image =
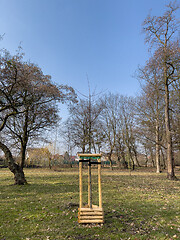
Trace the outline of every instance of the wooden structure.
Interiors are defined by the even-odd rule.
[[[77,154],[79,158],[79,201],[78,222],[81,223],[88,223],[86,224],[93,223],[104,223],[104,215],[102,205],[102,201],[101,182],[101,154],[86,154],[81,153]],[[98,180],[99,200],[99,206],[95,205],[92,204],[92,190],[91,171],[91,165],[93,164],[97,164],[98,166]],[[82,172],[82,166],[83,162],[88,162],[88,204],[84,206],[83,205],[83,201],[82,197],[83,193]]]

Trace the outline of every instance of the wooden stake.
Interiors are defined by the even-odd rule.
[[[98,164],[98,181],[99,195],[99,208],[102,208],[102,197],[101,182],[101,164]],[[98,159],[98,162],[101,162],[101,159]]]
[[[83,189],[82,182],[82,162],[79,162],[79,198],[80,196],[79,203],[79,208],[82,208],[82,194],[83,190],[82,187]]]
[[[92,207],[92,190],[91,175],[91,166],[89,162],[88,169],[88,204],[91,209]]]

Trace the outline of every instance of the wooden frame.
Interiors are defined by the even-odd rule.
[[[78,153],[79,161],[79,201],[78,222],[81,223],[104,223],[104,215],[102,207],[102,198],[101,179],[101,154],[96,154]],[[92,202],[92,184],[91,169],[91,165],[93,164],[98,164],[98,180],[99,200],[99,206],[93,205]],[[82,176],[83,178],[82,172],[82,168],[83,162],[88,162],[88,204],[85,206],[83,206],[83,198],[82,200],[83,193],[83,189]]]

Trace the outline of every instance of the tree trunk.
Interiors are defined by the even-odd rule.
[[[134,171],[135,170],[135,166],[133,158],[131,158],[132,164],[132,170]]]
[[[137,152],[134,146],[133,145],[133,150],[135,158],[134,157],[134,162],[136,166],[141,167],[138,160],[137,153]]]
[[[172,142],[171,133],[170,124],[169,107],[169,90],[167,77],[166,76],[165,83],[165,121],[166,133],[167,151],[167,178],[171,180],[177,179],[176,178],[174,171],[173,155],[172,152]],[[166,74],[166,69],[165,72]]]
[[[124,151],[121,151],[122,160],[122,164],[125,169],[129,168],[128,167],[128,166],[127,162],[125,158],[125,154]]]
[[[118,161],[117,159],[118,163],[118,169],[121,169],[121,159],[118,155]]]
[[[153,152],[152,148],[150,148],[150,152],[152,164],[152,167],[155,167],[154,159]]]
[[[159,137],[159,125],[157,120],[156,123],[156,173],[160,173],[161,172],[160,165],[160,152]]]
[[[166,164],[164,154],[162,148],[161,149],[161,153],[163,165],[163,169],[166,169]]]
[[[109,154],[108,152],[108,159],[110,163],[110,169],[113,170],[113,166],[111,157],[112,155],[112,150]]]
[[[27,182],[25,178],[23,170],[20,166],[16,164],[14,160],[10,150],[9,150],[7,146],[5,146],[1,141],[0,144],[0,149],[4,152],[6,160],[8,161],[8,166],[10,170],[14,175],[15,184],[19,185],[23,185],[28,183]]]
[[[113,164],[111,158],[109,159],[110,163],[110,170],[113,170]]]
[[[52,168],[51,161],[51,157],[50,156],[48,157],[49,163],[49,168],[51,169]]]
[[[149,166],[148,165],[148,159],[147,148],[145,146],[145,167]]]
[[[118,156],[118,168],[121,169],[121,168],[126,169],[128,168],[127,162],[125,160],[125,156],[120,156],[122,157]]]
[[[96,147],[94,141],[92,143],[93,145],[94,153],[96,153]]]
[[[129,147],[128,153],[129,157],[128,157],[130,162],[130,166],[131,170],[134,170],[135,169],[135,165],[133,157],[131,151],[131,150]]]
[[[20,164],[22,169],[24,168],[25,162],[26,150],[28,139],[28,134],[27,130],[28,126],[28,121],[29,107],[27,107],[25,114],[25,120],[23,128],[23,135],[21,139],[21,164]]]
[[[85,144],[83,144],[82,149],[82,153],[85,153]]]
[[[20,163],[22,170],[24,167],[25,163],[26,149],[26,145],[23,145],[22,143],[21,148],[21,163]]]
[[[147,167],[148,163],[148,158],[146,153],[145,156],[146,159],[145,162],[145,167]]]

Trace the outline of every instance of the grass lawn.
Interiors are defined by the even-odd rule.
[[[103,226],[99,225],[79,225],[77,222],[79,195],[78,178],[78,170],[65,169],[59,172],[46,169],[25,169],[25,174],[29,184],[24,186],[17,186],[13,185],[13,176],[8,169],[0,169],[0,240],[17,240],[21,239],[28,240],[34,239],[38,240],[75,239],[91,239],[96,240],[105,239],[109,240],[126,239],[170,239],[180,239],[180,181],[170,181],[166,179],[166,173],[157,174],[152,172],[133,172],[130,177],[129,172],[103,170],[102,175],[102,183],[103,205],[105,216],[105,222]],[[93,204],[97,204],[97,181],[96,170],[94,170],[93,179]],[[84,186],[87,191],[87,175],[84,179]],[[180,171],[177,171],[176,175],[180,180]],[[87,194],[84,194],[83,202],[86,202]]]

